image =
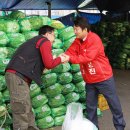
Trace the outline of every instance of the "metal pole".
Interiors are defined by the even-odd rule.
[[[46,3],[48,6],[48,17],[52,18],[51,17],[51,2],[47,1]]]

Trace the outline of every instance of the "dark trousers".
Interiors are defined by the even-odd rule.
[[[91,121],[98,127],[97,111],[98,97],[98,93],[103,94],[107,101],[111,111],[113,115],[113,122],[116,129],[117,130],[124,130],[125,125],[126,125],[124,120],[122,111],[119,99],[118,98],[116,91],[115,86],[114,78],[112,77],[107,80],[100,82],[91,84],[87,83],[86,84],[86,93],[87,93],[86,97],[87,111],[87,116],[88,114],[87,118]]]

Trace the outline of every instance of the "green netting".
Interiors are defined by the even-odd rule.
[[[0,47],[0,58],[7,58],[8,52],[8,51],[7,47]]]
[[[75,84],[75,91],[79,93],[80,93],[84,91],[85,91],[85,83],[86,82],[82,81]]]
[[[53,108],[51,109],[52,113],[52,117],[57,117],[63,115],[65,115],[67,109],[66,106],[60,105],[62,106],[56,107],[58,108]]]
[[[6,85],[5,78],[4,76],[0,75],[0,91],[2,91],[6,89]]]
[[[47,117],[40,119],[39,119],[35,122],[37,122],[37,126],[41,129],[39,130],[44,130],[45,129],[53,126],[54,125],[54,121],[52,117],[51,116],[47,116]]]
[[[2,94],[3,94],[3,99],[4,97],[5,102],[9,102],[10,101],[10,97],[9,90],[7,89],[5,90],[4,90]]]
[[[54,32],[56,39],[58,36],[58,32],[55,28]]]
[[[65,104],[69,104],[69,103],[78,101],[79,99],[79,94],[74,92],[70,93],[65,96]]]
[[[51,26],[55,28],[56,29],[60,29],[65,28],[65,25],[61,22],[58,20],[51,20]]]
[[[97,114],[99,117],[103,115],[102,111],[98,108],[97,109]]]
[[[39,95],[41,92],[41,91],[40,87],[36,84],[31,84],[30,87],[30,94],[31,98],[32,98]]]
[[[4,74],[5,72],[5,68],[9,62],[11,60],[9,59],[0,58],[0,74]],[[1,80],[0,85],[1,87],[1,83],[3,85],[2,83],[3,83],[0,78],[0,82]],[[0,77],[1,78],[1,75]],[[4,79],[3,78],[3,80],[4,80]]]
[[[21,32],[31,31],[31,26],[30,22],[28,18],[24,18],[20,20],[19,19],[19,23]]]
[[[53,69],[52,68],[52,72],[57,73],[61,73],[66,72],[70,70],[70,64],[68,63],[63,63],[65,64],[61,64],[56,67]]]
[[[36,119],[40,119],[50,115],[51,114],[51,110],[49,106],[46,104],[42,106],[37,108],[38,109],[33,110],[35,111]]]
[[[29,21],[31,25],[32,30],[37,30],[43,25],[43,21],[41,17],[37,16],[31,16],[29,19]]]
[[[5,115],[7,111],[6,112],[6,107],[2,105],[0,107],[0,120],[1,118],[1,117]]]
[[[46,95],[48,97],[54,97],[59,94],[61,93],[62,89],[62,85],[58,83],[55,84],[44,89],[43,91]]]
[[[44,76],[46,74],[47,74],[51,73],[51,69],[46,69],[46,67],[43,71]]]
[[[6,126],[2,127],[2,129],[0,130],[11,130],[10,126]]]
[[[54,118],[54,122],[55,126],[61,126],[63,123],[65,118],[64,114],[63,116],[56,117]]]
[[[79,72],[80,71],[80,67],[79,64],[71,64],[71,72]]]
[[[7,47],[7,52],[8,50],[7,57],[8,58],[12,58],[13,55],[16,49],[17,48]]]
[[[38,35],[38,31],[28,31],[23,33],[25,37],[26,40],[30,39]]]
[[[9,102],[7,105],[6,103],[6,107],[9,113],[12,114],[11,104]]]
[[[62,48],[63,44],[61,40],[59,39],[55,39],[55,40],[52,46],[54,49],[58,49]]]
[[[32,106],[35,108],[37,108],[47,103],[48,102],[48,98],[43,94],[41,94],[33,98],[32,99]]]
[[[10,118],[12,117],[7,115],[6,119],[6,121],[4,116],[0,118],[0,124],[1,126],[3,124],[3,127],[5,127],[11,125],[13,122],[12,118]],[[4,124],[2,123],[5,122],[4,123]]]
[[[53,55],[58,56],[62,53],[64,53],[64,50],[62,49],[53,49],[52,51]]]
[[[69,39],[64,41],[63,44],[63,49],[66,51],[70,46],[72,44],[76,37],[74,36],[70,38]]]
[[[50,18],[46,16],[42,16],[41,18],[42,20],[42,25],[51,25],[51,19]]]
[[[50,74],[43,75],[42,78],[43,86],[46,87],[50,86],[56,83],[57,81],[57,74],[55,73],[48,73]]]
[[[0,107],[2,103],[3,104],[4,103],[4,99],[2,93],[0,91]]]
[[[20,46],[20,45],[26,41],[24,35],[20,33],[8,33],[7,35],[9,39],[9,46],[16,48]]]
[[[66,73],[62,73],[58,75],[58,82],[62,84],[67,84],[71,82],[72,80],[72,74],[69,72],[64,72]]]
[[[75,89],[75,85],[72,83],[67,84],[63,85],[62,93],[65,94],[67,94],[74,91]]]
[[[0,47],[6,46],[9,41],[9,40],[5,32],[1,31],[0,32]]]
[[[80,98],[80,100],[81,102],[86,101],[86,91],[84,91],[79,94]]]
[[[80,72],[73,73],[73,82],[76,83],[77,83],[83,80],[81,72],[79,71]]]
[[[64,104],[65,100],[64,96],[61,94],[57,95],[56,97],[52,98],[50,98],[48,104],[53,108],[58,107],[63,104]]]
[[[65,28],[60,30],[59,33],[59,38],[63,41],[67,40],[72,37],[75,36],[74,31],[72,26],[69,26]]]
[[[17,21],[15,20],[0,20],[0,31],[5,31],[3,32],[10,33],[19,32],[20,28],[20,27]]]
[[[24,18],[26,17],[25,13],[24,13],[21,11],[15,10],[17,11],[12,11],[8,16],[13,19],[17,19]]]

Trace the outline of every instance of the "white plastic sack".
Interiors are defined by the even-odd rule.
[[[65,119],[62,126],[62,130],[98,130],[97,128],[92,122],[87,119],[83,117],[83,112],[82,105],[79,103],[70,103],[67,107],[67,113],[66,111]]]

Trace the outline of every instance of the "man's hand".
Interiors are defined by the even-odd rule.
[[[53,59],[54,59],[58,56],[55,55],[53,55]]]
[[[58,56],[61,58],[61,62],[64,63],[68,62],[70,57],[64,53],[63,53]]]

